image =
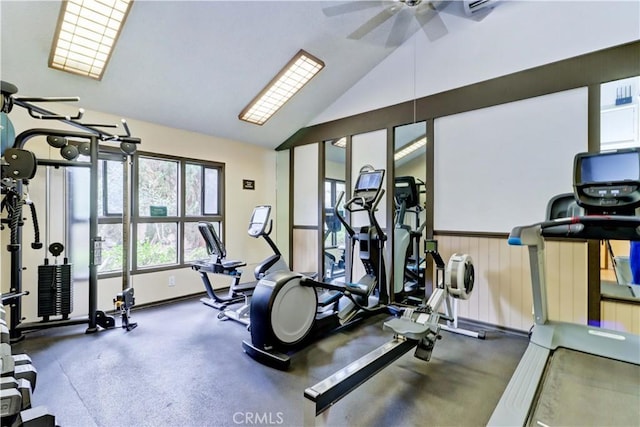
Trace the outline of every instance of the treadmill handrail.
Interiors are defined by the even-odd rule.
[[[527,237],[533,230],[538,236],[551,237],[561,237],[567,239],[604,240],[608,239],[619,240],[640,240],[640,217],[631,216],[587,215],[563,218],[536,223],[531,225],[514,227],[509,236],[508,243],[512,245],[534,245],[538,242]]]

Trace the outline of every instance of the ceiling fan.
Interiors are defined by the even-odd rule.
[[[348,35],[349,39],[359,40],[366,36],[386,22],[394,18],[393,24],[386,41],[386,47],[396,47],[403,43],[412,33],[410,30],[414,17],[430,41],[435,41],[448,33],[447,27],[439,14],[444,12],[480,21],[486,16],[499,0],[444,0],[438,1],[416,0],[380,0],[378,1],[352,1],[326,7],[322,10],[326,16],[330,17],[357,11],[374,8],[383,8],[379,12]]]

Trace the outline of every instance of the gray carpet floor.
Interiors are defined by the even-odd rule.
[[[47,406],[60,426],[213,426],[268,425],[298,426],[303,424],[304,390],[389,340],[390,334],[382,330],[383,316],[371,318],[352,330],[336,333],[304,349],[293,357],[291,370],[283,372],[259,364],[243,353],[240,343],[250,335],[242,324],[216,319],[217,312],[194,299],[134,311],[131,318],[140,325],[130,333],[119,328],[86,335],[84,325],[30,332],[26,339],[13,345],[13,353],[28,352],[38,372],[37,388],[33,396],[34,404]],[[481,340],[444,332],[428,364],[408,353],[332,407],[325,419],[328,426],[477,426],[486,424],[527,345],[526,337],[488,330],[486,340]]]

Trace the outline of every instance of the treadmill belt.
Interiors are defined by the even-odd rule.
[[[535,427],[576,426],[640,426],[640,366],[561,348],[552,353],[539,393],[538,400],[528,424]]]

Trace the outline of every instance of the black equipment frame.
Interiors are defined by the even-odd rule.
[[[13,94],[18,90],[12,86],[13,91],[1,93],[4,101],[3,111],[8,113],[15,104],[26,109],[31,117],[42,120],[55,120],[78,128],[83,131],[77,131],[37,128],[26,130],[15,137],[13,148],[23,149],[28,140],[38,136],[58,136],[64,138],[76,138],[90,142],[89,162],[80,162],[64,160],[36,159],[38,165],[60,167],[88,167],[90,171],[90,194],[89,239],[90,249],[88,291],[88,315],[85,317],[22,323],[22,297],[30,293],[22,290],[22,224],[17,225],[16,236],[19,246],[11,252],[10,274],[11,278],[10,292],[2,300],[2,304],[9,304],[11,308],[10,319],[10,338],[13,343],[24,338],[22,331],[42,329],[88,323],[86,333],[97,332],[99,327],[106,329],[115,327],[115,319],[97,308],[98,304],[98,270],[102,240],[98,235],[98,177],[99,145],[101,141],[110,142],[120,142],[123,149],[123,144],[140,144],[141,138],[132,137],[125,119],[121,123],[127,135],[118,135],[107,132],[101,128],[116,128],[116,125],[86,124],[79,121],[85,112],[80,108],[75,116],[65,116],[57,114],[33,104],[35,102],[76,102],[80,99],[76,97],[18,97]],[[16,180],[15,187],[17,192],[22,194],[23,180]]]
[[[21,340],[23,336],[22,332],[28,330],[42,329],[70,325],[88,323],[87,333],[97,332],[99,326],[103,328],[112,328],[115,324],[114,318],[97,309],[97,280],[98,266],[96,262],[97,250],[100,243],[98,235],[98,153],[99,138],[92,133],[37,128],[25,131],[16,136],[14,148],[23,148],[29,139],[39,136],[58,136],[66,138],[76,138],[88,140],[91,148],[89,162],[80,162],[38,159],[38,165],[62,167],[88,167],[90,171],[90,207],[89,230],[90,240],[89,281],[89,313],[87,318],[75,318],[42,322],[36,322],[22,323],[22,312],[21,301],[14,299],[7,302],[11,304],[10,325],[10,338],[14,341]],[[22,250],[21,246],[11,253],[11,292],[17,294],[22,293]],[[19,226],[17,231],[18,241],[22,242],[22,230]],[[22,192],[22,184],[20,180],[16,185],[16,190]]]

